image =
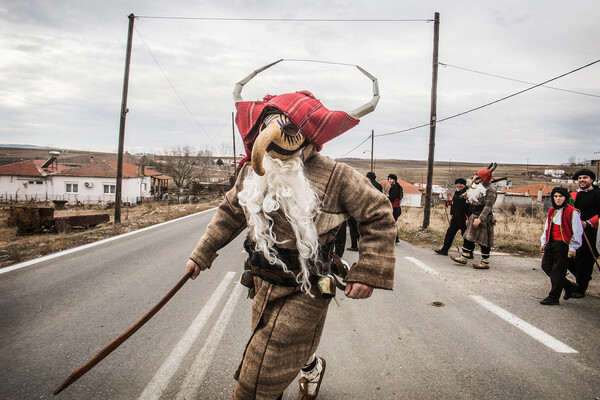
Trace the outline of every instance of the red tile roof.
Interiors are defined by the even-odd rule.
[[[403,193],[406,194],[421,194],[421,192],[418,187],[408,182],[401,179],[396,180],[401,186],[403,189]],[[389,181],[385,180],[385,181],[378,182],[382,185],[384,192],[385,192],[389,191],[390,185]]]
[[[56,175],[67,176],[90,177],[116,178],[117,172],[117,161],[103,161],[101,162],[93,163],[70,169],[67,171],[62,172]],[[146,167],[143,175],[138,172],[138,166],[127,162],[123,162],[123,167],[122,174],[123,178],[133,178],[141,176],[151,176],[154,178],[167,180],[172,178],[156,171]]]
[[[512,194],[528,194],[537,197],[539,190],[542,189],[543,196],[549,196],[554,186],[543,184],[532,184],[534,185],[529,185],[516,188],[512,188],[503,190],[501,192]]]
[[[56,164],[56,171],[51,168],[42,169],[42,165],[46,164],[46,160],[27,160],[19,162],[0,166],[0,175],[25,176],[41,176],[51,174],[55,172],[60,172],[69,169],[69,167],[62,164]]]

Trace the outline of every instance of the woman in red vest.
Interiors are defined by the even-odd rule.
[[[551,287],[549,295],[539,302],[543,305],[558,305],[560,296],[564,288],[566,294],[565,298],[569,298],[571,287],[565,285],[568,262],[568,258],[574,258],[577,250],[582,244],[582,234],[583,230],[579,211],[569,204],[571,196],[566,188],[556,187],[551,192],[551,200],[553,207],[549,210],[543,233],[541,237],[541,246],[540,251],[544,253],[541,264],[544,272],[550,277]]]

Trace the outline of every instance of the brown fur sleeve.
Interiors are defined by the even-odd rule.
[[[233,188],[227,192],[223,201],[219,206],[214,216],[208,225],[204,234],[189,258],[193,260],[202,270],[209,268],[216,257],[218,256],[217,251],[229,243],[245,229],[246,225],[246,219],[243,210],[238,201],[237,195],[242,188],[243,180],[247,173],[249,165],[247,164],[240,172],[237,181]]]
[[[393,218],[391,205],[387,197],[373,187],[369,180],[353,168],[343,163],[338,163],[332,176],[332,184],[338,188],[330,188],[339,190],[338,203],[342,210],[357,220],[360,235],[359,244],[359,260],[352,267],[346,278],[346,282],[360,282],[378,288],[392,290],[394,281],[396,225]]]

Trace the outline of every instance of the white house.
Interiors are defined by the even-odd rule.
[[[41,201],[52,200],[51,195],[54,191],[53,182],[51,178],[52,174],[69,169],[69,167],[58,163],[55,157],[52,157],[48,160],[29,160],[0,166],[0,198],[7,200],[28,200],[33,199]]]
[[[34,160],[0,166],[0,196],[8,199],[25,200],[32,198],[42,201],[47,200],[66,200],[70,202],[114,202],[116,195],[117,161],[106,161],[88,164],[79,167],[71,168],[55,163],[52,170],[50,166],[44,167],[47,162],[40,160]],[[122,174],[122,201],[134,203],[144,199],[159,195],[167,189],[170,177],[153,170],[124,162]]]
[[[408,182],[398,178],[398,182],[401,186],[403,190],[403,197],[401,201],[401,206],[420,207],[422,206],[422,193],[419,188],[412,184]],[[379,182],[383,188],[383,192],[387,194],[390,188],[390,184],[387,180]]]
[[[565,172],[565,170],[561,169],[545,169],[544,171],[544,175],[551,176],[555,178],[560,178],[564,176]]]
[[[73,168],[51,175],[56,190],[55,195],[60,195],[70,202],[115,202],[116,189],[117,161],[103,161],[84,165],[80,167]],[[134,203],[161,193],[166,190],[169,177],[151,169],[133,165],[123,161],[121,198],[123,202]]]
[[[444,188],[439,182],[432,181],[432,193],[445,195],[448,193],[448,189]],[[415,182],[414,186],[421,187],[419,188],[426,189],[427,183],[426,181],[418,181],[420,182]]]

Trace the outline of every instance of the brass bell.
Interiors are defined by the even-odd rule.
[[[319,277],[318,284],[319,289],[324,299],[325,298],[330,298],[335,297],[336,288],[335,283],[334,277],[329,274]]]

